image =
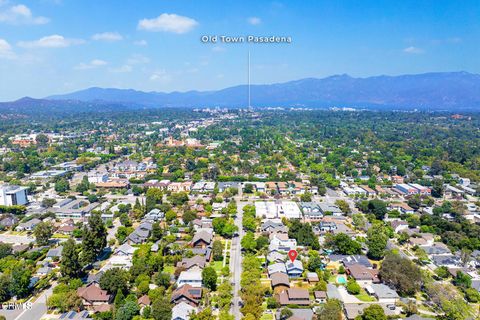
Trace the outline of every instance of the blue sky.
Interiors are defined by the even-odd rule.
[[[149,91],[213,90],[244,83],[247,79],[246,64],[249,49],[252,57],[252,83],[276,83],[307,77],[320,77],[346,73],[353,76],[362,77],[384,74],[392,75],[438,71],[466,71],[480,74],[480,6],[478,1],[407,0],[399,1],[335,1],[331,0],[301,1],[203,1],[59,0],[0,0],[0,101],[16,99],[24,96],[41,97],[78,90],[93,86],[127,88]],[[257,36],[290,36],[293,41],[288,44],[205,44],[200,41],[202,35]]]

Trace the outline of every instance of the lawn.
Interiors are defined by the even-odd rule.
[[[377,301],[376,300],[376,299],[368,294],[364,289],[361,289],[360,293],[354,296],[357,298],[362,301],[367,302]]]
[[[276,319],[274,317],[274,313],[270,314],[268,314],[264,313],[261,317],[260,320],[272,320]]]
[[[214,261],[210,264],[218,274],[219,273],[220,273],[223,267],[223,261]]]

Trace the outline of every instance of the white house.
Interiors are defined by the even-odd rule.
[[[197,308],[196,308],[191,305],[187,303],[182,301],[182,302],[176,305],[172,308],[172,320],[186,320],[190,319],[190,315],[197,312]]]
[[[202,287],[202,272],[199,270],[191,270],[187,271],[182,271],[179,276],[177,280],[177,286],[179,287],[185,284],[189,284],[193,287]]]

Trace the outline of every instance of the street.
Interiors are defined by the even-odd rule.
[[[41,294],[33,303],[31,299],[29,300],[32,304],[31,309],[27,309],[23,310],[24,309],[8,310],[0,310],[0,315],[5,316],[7,320],[39,320],[47,313],[47,308],[46,304],[48,297],[52,295],[53,289],[57,283],[53,283],[51,287],[41,293]]]
[[[242,226],[243,208],[248,203],[240,201],[242,197],[241,193],[235,198],[237,205],[237,215],[235,219],[235,224],[238,228],[238,237],[232,238],[230,267],[234,294],[232,302],[233,304],[231,312],[234,316],[236,320],[241,320],[240,304],[239,306],[240,298],[240,286],[242,267],[242,259],[241,244],[241,240],[244,234]]]
[[[35,240],[33,236],[21,235],[15,235],[7,233],[2,233],[4,234],[0,234],[0,242],[6,243],[17,244],[28,244],[34,241]]]

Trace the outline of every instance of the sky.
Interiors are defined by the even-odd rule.
[[[480,73],[480,6],[478,0],[468,1],[421,0],[383,1],[357,0],[251,1],[213,0],[209,1],[159,0],[154,1],[126,0],[0,0],[0,101],[10,101],[26,96],[38,98],[94,87],[130,88],[145,91],[163,91],[214,90],[247,83],[247,55],[251,54],[251,81],[255,84],[276,83],[311,77],[321,78],[337,74],[348,74],[355,77],[453,71]],[[280,36],[292,38],[290,43],[222,43],[202,42],[202,36]]]

